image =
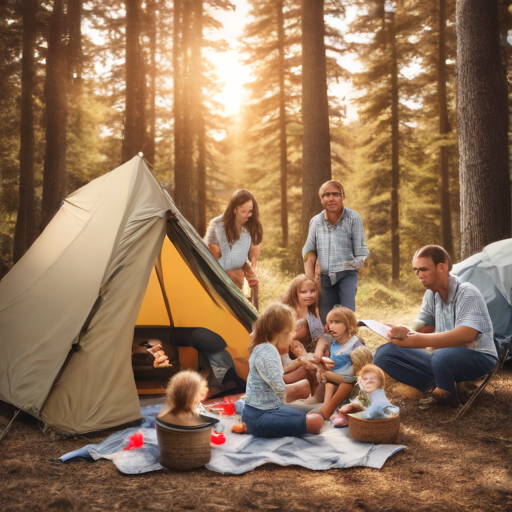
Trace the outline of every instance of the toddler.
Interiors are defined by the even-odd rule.
[[[197,410],[201,401],[206,398],[208,391],[207,380],[197,372],[190,370],[185,370],[178,373],[171,378],[168,384],[166,392],[166,402],[162,408],[158,416],[161,420],[168,423],[186,426],[191,426],[203,424],[204,422],[199,416]]]
[[[362,399],[359,397],[351,403],[340,408],[338,413],[338,417],[333,420],[334,426],[346,426],[348,422],[347,414],[356,412],[366,410],[365,419],[381,419],[393,416],[399,413],[399,408],[391,404],[384,393],[385,379],[384,373],[378,366],[371,364],[367,364],[361,369],[359,380],[360,386],[367,396],[366,404],[363,404]]]

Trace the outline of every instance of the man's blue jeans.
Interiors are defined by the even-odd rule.
[[[456,386],[456,382],[469,381],[477,379],[493,370],[497,363],[497,357],[464,347],[455,347],[439,349],[432,354],[420,349],[399,347],[391,343],[387,343],[377,349],[373,362],[394,379],[423,391],[435,386],[451,393],[454,398],[459,401]]]
[[[333,309],[335,305],[341,305],[355,311],[355,298],[357,290],[358,280],[358,274],[357,270],[350,270],[337,273],[337,282],[332,286],[329,275],[325,274],[321,274],[321,288],[319,305],[319,309],[321,320],[325,324],[327,314]]]

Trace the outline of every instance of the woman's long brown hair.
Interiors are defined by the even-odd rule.
[[[261,243],[263,236],[263,229],[259,217],[259,210],[258,205],[252,193],[245,189],[240,189],[234,193],[223,215],[223,220],[227,239],[229,243],[235,243],[240,237],[241,233],[237,232],[235,224],[235,209],[249,201],[252,201],[253,205],[253,210],[252,215],[244,225],[249,232],[253,245],[258,245]]]

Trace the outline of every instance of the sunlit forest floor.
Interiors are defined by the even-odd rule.
[[[456,415],[453,409],[418,410],[415,394],[395,383],[389,383],[387,393],[391,400],[400,406],[402,420],[398,443],[406,445],[408,449],[391,456],[382,469],[354,468],[316,472],[299,467],[263,466],[250,473],[239,476],[224,476],[204,469],[187,472],[162,471],[136,476],[123,476],[110,461],[61,464],[54,461],[59,456],[88,444],[101,442],[108,434],[53,441],[51,436],[42,432],[37,422],[27,416],[16,422],[0,447],[0,511],[160,511],[247,511],[270,510],[299,511],[364,511],[411,512],[512,511],[512,366],[509,362],[477,399],[466,415],[456,423],[448,421]],[[405,323],[416,317],[423,290],[411,285],[408,290],[389,287],[369,278],[360,280],[357,302],[357,317],[396,323]],[[289,282],[289,276],[279,270],[279,261],[268,260],[260,269],[262,306],[280,296]],[[375,349],[381,341],[368,336],[366,328],[362,334],[371,348]],[[0,406],[0,428],[6,423],[10,413]]]

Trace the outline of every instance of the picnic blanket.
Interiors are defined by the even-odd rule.
[[[335,429],[327,421],[319,435],[306,435],[301,437],[263,438],[231,433],[231,426],[239,421],[239,417],[222,417],[221,421],[225,427],[226,444],[217,446],[212,444],[211,459],[206,468],[212,471],[225,474],[242,474],[266,463],[275,463],[283,466],[298,465],[314,470],[322,470],[362,466],[381,468],[389,456],[406,447],[402,445],[382,445],[356,442],[350,436],[347,429]],[[123,430],[112,435],[100,444],[90,444],[81,449],[63,455],[60,459],[65,462],[78,458],[97,460],[102,458],[111,460],[123,474],[138,474],[163,469],[158,460],[160,454],[157,441],[154,419],[162,405],[155,405],[141,408],[145,422],[140,426]],[[144,445],[140,449],[124,451],[130,437],[140,430],[144,437]]]

